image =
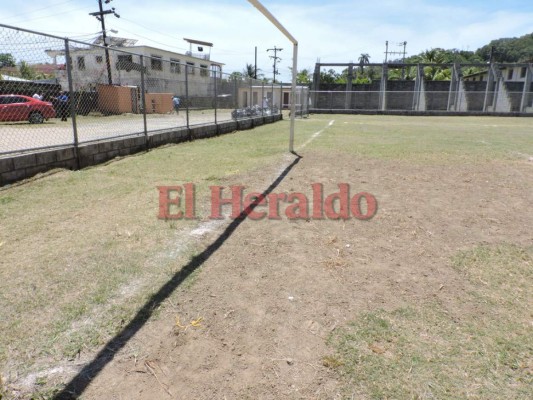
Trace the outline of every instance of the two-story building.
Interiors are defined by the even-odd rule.
[[[220,76],[224,64],[210,60],[210,50],[212,43],[189,39],[185,39],[189,44],[191,50],[183,54],[144,45],[136,45],[136,40],[113,37],[107,37],[108,47],[103,47],[103,38],[99,37],[92,45],[72,47],[69,50],[71,65],[71,73],[74,90],[89,90],[99,84],[108,84],[124,86],[141,86],[141,71],[144,76],[144,87],[146,92],[158,92],[182,93],[186,90],[184,84],[187,76],[189,92],[197,96],[207,95],[210,91],[209,85],[215,72]],[[68,89],[65,50],[47,50],[47,54],[52,57],[56,66],[56,78],[64,89]]]

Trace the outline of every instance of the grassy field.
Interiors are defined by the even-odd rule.
[[[45,396],[53,390],[45,372],[64,361],[91,354],[124,326],[149,297],[203,247],[188,234],[208,216],[208,187],[238,181],[281,165],[288,152],[288,120],[278,123],[211,139],[165,147],[80,171],[56,171],[43,177],[0,189],[0,398],[24,398],[30,394],[20,387],[28,376],[37,376],[32,390]],[[448,259],[450,267],[466,284],[465,296],[445,304],[436,299],[399,305],[389,304],[357,315],[325,337],[330,352],[318,356],[326,369],[339,376],[345,398],[457,398],[526,399],[533,389],[533,337],[531,324],[533,247],[524,245],[528,237],[511,237],[505,242],[462,249]],[[513,168],[517,165],[533,168],[533,137],[529,118],[352,116],[314,115],[297,121],[296,152],[344,157],[372,162],[435,169],[447,167],[488,169]],[[198,220],[159,221],[157,186],[180,184],[192,181],[197,187]],[[519,185],[525,185],[532,173],[525,172]],[[200,277],[190,277],[189,288]]]
[[[193,225],[195,221],[166,222],[158,220],[158,185],[195,182],[199,198],[205,197],[208,185],[220,183],[229,176],[258,168],[275,160],[288,145],[278,125],[270,125],[258,130],[164,148],[97,167],[75,172],[59,171],[46,177],[0,191],[0,249],[2,253],[1,306],[0,330],[5,333],[0,340],[0,361],[15,369],[28,367],[41,356],[72,357],[87,346],[95,346],[117,329],[153,289],[175,272],[176,260],[171,256],[177,232]],[[194,252],[187,250],[185,258]]]

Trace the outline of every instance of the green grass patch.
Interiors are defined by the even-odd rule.
[[[533,337],[531,333],[532,259],[532,248],[525,249],[509,245],[495,247],[483,246],[458,254],[452,263],[467,280],[469,295],[455,299],[452,307],[437,302],[388,311],[378,310],[360,315],[345,327],[337,330],[330,336],[329,343],[336,352],[328,357],[339,361],[332,367],[341,374],[346,383],[346,398],[356,397],[378,399],[465,399],[529,399],[533,388]],[[453,315],[449,308],[461,309],[461,315]]]
[[[424,117],[368,116],[323,115],[318,118],[334,119],[334,129],[321,135],[311,144],[312,148],[343,152],[363,157],[400,160],[427,164],[436,163],[455,163],[459,162],[474,163],[495,160],[511,160],[526,159],[533,154],[533,137],[531,133],[531,121],[527,118],[453,117]]]

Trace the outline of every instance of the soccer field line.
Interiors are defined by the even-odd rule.
[[[305,147],[317,137],[322,133],[329,127],[330,127],[334,124],[335,120],[331,120],[326,127],[312,134],[312,135],[308,140],[298,147],[298,149],[301,149]]]

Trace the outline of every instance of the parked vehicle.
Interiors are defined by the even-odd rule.
[[[33,124],[39,124],[50,118],[55,118],[56,113],[52,103],[36,99],[28,96],[20,95],[0,95],[0,121],[27,121]]]

